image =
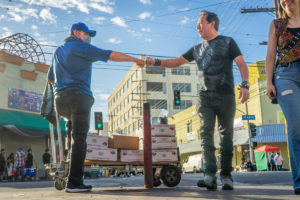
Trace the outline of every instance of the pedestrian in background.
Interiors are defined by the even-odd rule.
[[[15,167],[16,171],[15,172],[15,176],[14,180],[17,181],[18,179],[18,171],[20,171],[21,179],[23,181],[25,180],[24,175],[24,170],[25,156],[26,156],[24,152],[23,153],[23,148],[21,147],[19,147],[17,152],[15,154]]]
[[[173,68],[187,63],[192,61],[196,61],[198,68],[200,91],[197,109],[200,119],[202,125],[200,129],[201,139],[201,144],[204,150],[205,170],[204,182],[206,187],[213,190],[217,189],[217,183],[216,174],[217,170],[214,141],[214,131],[216,119],[218,119],[218,126],[221,140],[220,144],[221,148],[220,152],[221,156],[221,174],[222,189],[233,190],[233,182],[231,174],[232,170],[233,144],[233,125],[236,107],[234,90],[233,67],[233,61],[235,61],[240,70],[242,81],[240,88],[240,94],[241,102],[244,103],[249,97],[248,69],[240,50],[233,38],[225,36],[218,35],[219,19],[216,13],[205,11],[201,11],[197,26],[197,30],[200,36],[203,40],[203,43],[194,46],[184,54],[175,59],[162,60],[158,59],[147,58],[146,63],[147,65],[161,66],[167,68]],[[198,182],[198,186],[203,185]]]
[[[49,164],[50,164],[51,160],[51,153],[50,155],[49,150],[48,147],[45,151],[45,152],[42,157],[43,161],[43,163],[44,165]]]
[[[6,166],[5,153],[5,149],[1,149],[0,156],[0,182],[2,182],[4,175],[5,177]]]
[[[13,180],[13,179],[12,175],[13,176],[14,160],[14,155],[12,152],[7,158],[6,162],[7,164],[7,174],[8,180]]]
[[[275,159],[275,154],[276,153],[272,152],[269,157],[270,167],[270,171],[276,171],[276,167],[274,157]]]
[[[86,139],[89,128],[90,120],[90,111],[94,101],[93,95],[90,87],[91,83],[92,63],[99,61],[107,62],[109,60],[119,62],[123,61],[130,62],[135,62],[138,66],[143,67],[144,65],[144,61],[115,51],[101,49],[91,44],[91,37],[96,36],[96,31],[90,29],[83,23],[77,23],[72,25],[71,32],[70,30],[71,35],[65,39],[65,43],[56,49],[54,55],[54,61],[52,66],[50,66],[48,74],[48,82],[54,83],[55,103],[55,108],[59,115],[68,119],[67,127],[67,133],[71,132],[72,139],[70,161],[70,168],[66,188],[66,192],[83,192],[92,190],[92,185],[83,185],[84,166],[84,162],[86,154]]]
[[[266,60],[267,88],[267,94],[270,99],[274,99],[275,97],[280,105],[287,122],[288,136],[288,144],[293,181],[294,190],[295,194],[300,194],[300,125],[299,123],[300,115],[300,43],[299,39],[300,33],[300,9],[299,0],[279,0],[279,6],[280,18],[274,20],[270,25],[269,31],[268,48]],[[275,64],[276,56],[277,52],[277,61]],[[274,82],[271,81],[274,77]]]
[[[282,169],[283,159],[279,152],[278,152],[276,156],[274,158],[277,171],[281,171]]]
[[[34,159],[32,154],[32,150],[33,149],[29,148],[27,153],[25,165],[26,168],[32,168]]]

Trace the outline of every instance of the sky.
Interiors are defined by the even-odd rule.
[[[51,61],[51,55],[69,34],[71,25],[78,22],[84,22],[92,29],[96,30],[97,34],[92,40],[92,44],[104,49],[122,52],[137,57],[141,54],[148,55],[178,57],[195,45],[202,42],[196,30],[196,24],[201,10],[207,10],[217,13],[220,19],[219,34],[229,36],[235,39],[241,50],[245,60],[248,65],[256,61],[265,59],[267,49],[266,45],[258,45],[263,41],[267,41],[269,25],[274,18],[274,13],[241,13],[241,9],[256,8],[274,8],[273,0],[147,0],[0,0],[0,39],[16,33],[26,33],[33,37],[41,46],[46,56],[46,63],[50,65]],[[94,63],[91,87],[95,97],[95,101],[92,111],[103,111],[104,121],[108,120],[108,113],[107,100],[109,95],[122,79],[133,63],[118,63],[109,61],[108,63],[100,62]],[[241,81],[239,72],[235,66],[234,74],[236,84]],[[93,129],[93,113],[91,119],[91,129]]]

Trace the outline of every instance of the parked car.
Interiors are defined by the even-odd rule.
[[[187,158],[184,162],[182,167],[182,171],[183,173],[190,172],[202,172],[204,168],[204,162],[203,164],[202,154],[195,154],[197,155],[192,155]]]

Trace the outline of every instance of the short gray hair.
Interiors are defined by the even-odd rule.
[[[211,12],[204,10],[200,12],[200,16],[206,16],[206,21],[207,19],[208,23],[211,23],[213,20],[215,23],[214,27],[218,32],[219,24],[219,19],[216,13]]]

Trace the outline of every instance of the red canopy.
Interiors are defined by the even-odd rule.
[[[265,146],[262,146],[254,150],[254,152],[259,152],[274,151],[280,151],[280,148],[278,147],[276,147],[268,145],[263,145]]]

